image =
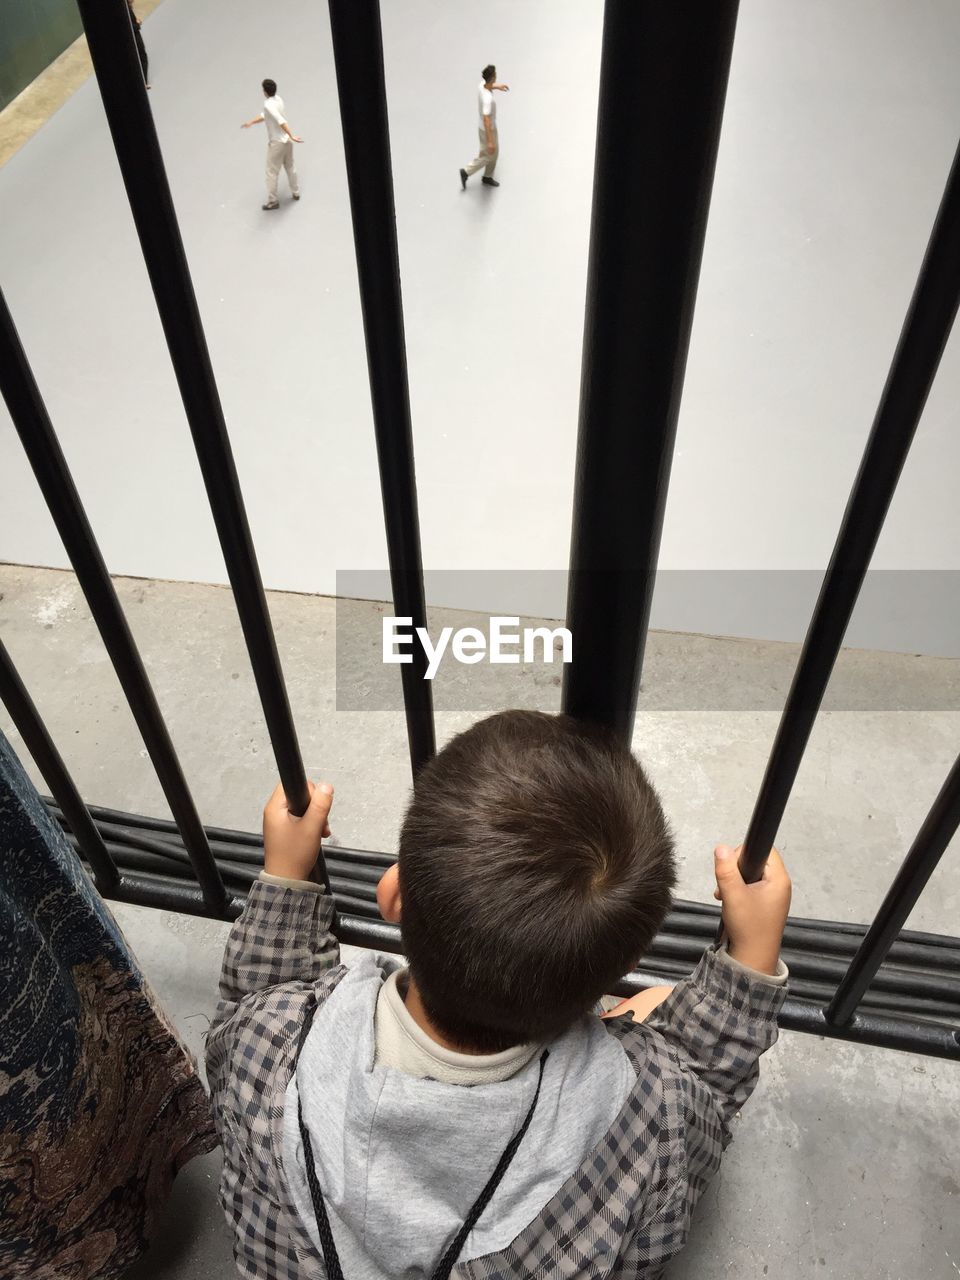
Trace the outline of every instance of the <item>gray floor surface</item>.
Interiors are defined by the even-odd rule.
[[[737,1138],[698,1214],[689,1248],[670,1270],[673,1280],[820,1276],[835,1280],[948,1280],[960,1270],[960,1164],[956,1144],[960,1089],[957,1065],[786,1034],[765,1060],[761,1084],[737,1125]],[[960,733],[957,661],[846,651],[841,660],[828,709],[821,715],[781,831],[780,844],[794,878],[796,915],[869,919],[952,761]],[[711,845],[743,834],[797,650],[792,646],[654,633],[634,745],[660,790],[678,836],[683,894],[704,899],[710,894]],[[118,579],[118,588],[205,822],[255,829],[275,771],[229,592],[216,587]],[[168,811],[72,574],[0,565],[0,618],[4,639],[87,800],[143,813]],[[402,718],[396,710],[338,711],[337,680],[361,686],[378,659],[357,649],[334,660],[337,632],[332,600],[271,592],[270,605],[309,773],[335,782],[334,838],[356,847],[393,848],[409,783]],[[120,905],[115,911],[146,973],[195,1051],[213,1006],[225,925]],[[228,1237],[215,1198],[216,1158],[210,1156],[184,1171],[156,1244],[132,1275],[141,1280],[228,1280],[233,1274]],[[547,669],[504,668],[481,705],[464,669],[445,669],[437,679],[440,741],[484,712],[512,704],[558,709],[559,689]],[[956,932],[960,906],[960,843],[954,842],[910,922],[915,927]],[[22,749],[8,717],[0,713],[0,728]]]
[[[813,569],[825,565],[899,331],[960,130],[960,7],[952,0],[742,0],[667,509],[661,565],[673,569]],[[424,553],[428,568],[563,568],[569,540],[602,15],[601,0],[383,0],[384,42]],[[153,84],[150,97],[267,585],[334,594],[334,570],[384,565],[382,523],[327,7],[309,0],[166,0],[144,24]],[[0,173],[0,279],[112,571],[151,577],[224,582],[223,566],[97,92],[89,82]],[[892,569],[958,569],[960,338],[952,336],[873,563]],[[14,434],[0,431],[0,550],[13,562],[66,565]],[[264,134],[238,126],[260,110],[263,75],[276,77],[296,131],[304,199],[262,214]],[[476,152],[476,80],[490,58],[512,90],[499,100],[502,188],[460,187],[456,170]],[[721,623],[663,618],[658,626],[716,632]]]

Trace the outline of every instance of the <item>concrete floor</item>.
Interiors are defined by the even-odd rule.
[[[785,1034],[765,1061],[761,1085],[745,1112],[720,1176],[701,1207],[688,1251],[670,1270],[672,1280],[815,1276],[839,1280],[948,1280],[960,1271],[960,1163],[955,1145],[960,1083],[956,1065]],[[960,662],[846,651],[808,753],[778,841],[795,879],[795,913],[863,920],[871,915],[952,761],[960,734]],[[712,843],[743,834],[797,650],[792,646],[653,634],[634,745],[658,786],[678,834],[683,894],[707,898]],[[209,822],[253,829],[275,773],[230,595],[218,587],[118,579],[120,593],[203,816]],[[69,573],[0,565],[0,622],[5,640],[87,800],[146,813],[168,813],[75,581]],[[334,838],[355,846],[392,849],[409,784],[402,719],[395,710],[338,711],[337,679],[356,685],[366,672],[359,644],[335,658],[337,631],[333,600],[270,592],[270,605],[309,773],[335,782]],[[212,1009],[225,925],[120,905],[115,911],[147,974],[195,1051]],[[229,1241],[216,1204],[216,1157],[208,1157],[183,1172],[157,1245],[131,1274],[141,1280],[226,1280],[233,1275]],[[484,712],[508,705],[559,706],[559,690],[549,669],[504,668],[480,699],[463,670],[444,668],[437,682],[440,741]],[[955,841],[910,921],[916,927],[956,932],[960,906],[960,842]],[[0,728],[22,749],[7,716],[0,713]]]
[[[814,570],[825,565],[882,387],[960,130],[960,7],[952,0],[742,0],[664,529],[662,567],[680,570]],[[602,0],[382,0],[384,44],[424,554],[429,569],[556,569],[567,564],[602,17]],[[144,24],[153,84],[150,99],[267,585],[335,595],[334,571],[384,565],[382,523],[327,6],[288,0],[282,18],[262,0],[166,0]],[[88,81],[0,171],[0,279],[112,571],[145,576],[222,583],[225,573],[95,84]],[[875,566],[906,571],[959,568],[960,514],[953,487],[960,468],[960,337],[951,338],[875,557]],[[13,433],[0,429],[0,553],[14,562],[64,566],[63,554]],[[263,133],[238,127],[260,109],[263,75],[276,77],[296,131],[304,200],[262,214]],[[460,190],[456,168],[475,153],[477,73],[490,57],[512,91],[499,102],[502,188]],[[711,594],[695,592],[686,618],[655,601],[655,625],[674,630],[727,631]],[[760,628],[771,594],[756,586],[743,635],[800,636]],[[925,651],[911,620],[901,648]],[[952,593],[930,590],[925,599],[947,611]]]

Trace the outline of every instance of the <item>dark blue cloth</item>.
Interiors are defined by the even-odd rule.
[[[144,1248],[153,1215],[167,1194],[173,1175],[189,1157],[213,1146],[209,1107],[192,1063],[154,1000],[116,923],[23,770],[6,739],[0,734],[0,1165],[0,1274],[6,1279],[106,1280],[119,1275]]]

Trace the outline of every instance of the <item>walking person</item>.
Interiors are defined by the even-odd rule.
[[[127,0],[131,23],[146,89],[151,89],[148,73],[148,58],[141,31],[141,23],[135,12],[133,0]]]
[[[493,187],[500,185],[493,175],[497,163],[499,147],[496,119],[496,105],[493,95],[494,91],[508,92],[510,86],[496,82],[496,66],[488,65],[483,70],[478,99],[480,152],[476,158],[459,171],[462,189],[466,190],[467,178],[480,169],[484,168],[483,184]]]
[[[299,181],[293,159],[293,144],[304,141],[292,132],[284,116],[284,102],[278,94],[276,82],[268,78],[261,83],[265,98],[264,111],[259,115],[240,126],[245,129],[262,122],[266,124],[268,138],[266,168],[267,201],[261,207],[266,211],[278,209],[278,181],[281,168],[285,169],[293,200],[300,200]]]

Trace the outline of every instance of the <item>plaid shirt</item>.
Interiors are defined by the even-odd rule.
[[[776,1017],[786,988],[755,981],[709,950],[695,969],[642,1024],[623,1017],[604,1022],[620,1042],[636,1074],[635,1083],[611,1129],[537,1216],[506,1249],[455,1266],[456,1280],[598,1279],[654,1280],[687,1239],[693,1208],[717,1168],[730,1135],[730,1122],[757,1084],[759,1056],[777,1039]],[[220,984],[220,1002],[207,1040],[207,1067],[224,1158],[220,1198],[235,1233],[234,1251],[241,1274],[254,1280],[325,1280],[326,1272],[294,1210],[282,1161],[282,1127],[285,1091],[295,1069],[299,1033],[306,1012],[327,999],[345,972],[331,928],[333,901],[323,895],[256,882],[227,942]]]

